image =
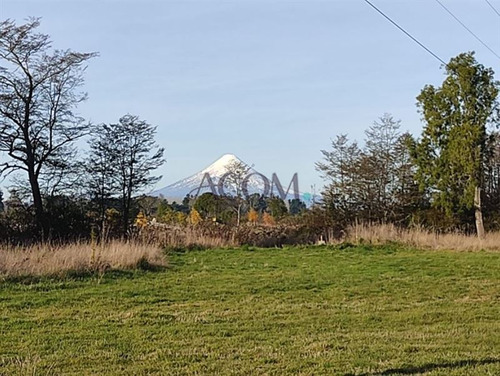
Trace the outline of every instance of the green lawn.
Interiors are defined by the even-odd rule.
[[[0,283],[0,375],[147,375],[151,374],[246,375],[500,375],[500,253],[487,252],[469,253],[422,251],[395,248],[346,247],[342,248],[311,247],[309,248],[194,251],[169,255],[170,267],[163,271],[110,273],[100,280],[91,277],[62,281],[44,281],[30,284],[9,282]]]

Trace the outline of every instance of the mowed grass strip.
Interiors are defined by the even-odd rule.
[[[465,253],[400,249],[392,247],[320,247],[277,249],[194,251],[169,255],[169,269],[157,272],[116,272],[107,274],[103,279],[47,280],[28,285],[5,282],[0,285],[0,374],[4,375],[187,375],[191,374],[210,375],[284,375],[500,375],[500,253],[490,252]]]

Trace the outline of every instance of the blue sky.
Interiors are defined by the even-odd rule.
[[[404,129],[419,135],[422,125],[415,104],[418,93],[426,83],[440,85],[444,73],[437,61],[361,0],[300,1],[264,0],[189,1],[35,0],[0,0],[0,19],[10,18],[20,22],[29,16],[42,16],[40,31],[51,35],[55,47],[87,52],[96,51],[101,55],[89,63],[85,87],[90,99],[78,109],[81,114],[95,123],[115,122],[126,113],[134,114],[158,126],[157,142],[166,149],[167,163],[159,170],[163,177],[157,189],[200,170],[225,153],[233,153],[265,174],[276,172],[283,182],[298,172],[302,190],[306,192],[313,183],[320,190],[322,182],[313,164],[321,158],[320,150],[329,148],[330,139],[341,132],[362,141],[365,129],[386,111],[401,120]],[[475,50],[477,61],[500,72],[500,60],[478,42],[433,0],[371,0],[375,4],[445,61],[462,52]],[[482,0],[440,0],[475,33],[500,55],[500,17]],[[489,1],[500,11],[500,0]]]

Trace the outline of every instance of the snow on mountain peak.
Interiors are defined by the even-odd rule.
[[[227,167],[233,163],[245,163],[238,158],[238,157],[233,154],[225,154],[209,166],[200,172],[201,174],[208,173],[215,176],[219,177],[227,172]]]
[[[228,172],[228,166],[234,163],[239,163],[246,164],[233,154],[225,154],[203,170],[188,177],[151,193],[156,196],[161,195],[165,197],[170,198],[182,199],[187,194],[197,190],[204,179],[206,173],[208,173],[215,184],[217,184],[219,178]],[[252,179],[249,185],[254,185],[254,179]],[[207,191],[207,187],[202,191]],[[255,172],[252,168],[250,171]]]
[[[154,196],[162,196],[170,200],[180,202],[187,194],[194,195],[198,195],[205,192],[211,192],[212,188],[208,184],[208,180],[206,180],[207,173],[213,185],[217,185],[222,176],[228,172],[228,167],[235,163],[240,163],[246,165],[250,169],[246,172],[252,175],[247,182],[248,194],[257,193],[261,194],[269,189],[263,181],[264,176],[259,174],[255,169],[248,165],[233,154],[225,154],[218,159],[206,168],[190,176],[151,193]],[[287,196],[293,198],[292,193]],[[271,186],[271,195],[273,193]],[[274,194],[278,194],[275,190]],[[272,184],[275,184],[273,179]],[[269,185],[269,177],[268,182]]]

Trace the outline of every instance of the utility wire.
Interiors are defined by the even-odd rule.
[[[473,36],[484,46],[497,57],[500,59],[500,56],[481,39],[474,33],[457,17],[439,0],[434,0],[447,12],[463,27]]]
[[[489,2],[491,1],[485,0],[488,4],[499,17],[500,17],[500,12]]]
[[[368,0],[363,0],[368,4],[385,18],[395,26],[406,35],[416,43],[444,65],[446,65],[446,63],[439,57],[428,48],[419,41],[408,32],[400,26],[388,16]]]
[[[443,64],[446,65],[446,63],[429,49],[426,47],[420,42],[405,30],[401,27],[394,21],[385,14],[368,0],[363,0],[368,4],[384,17],[400,30],[420,46],[424,49],[435,58]],[[478,102],[483,106],[486,107],[482,101],[478,98]]]

